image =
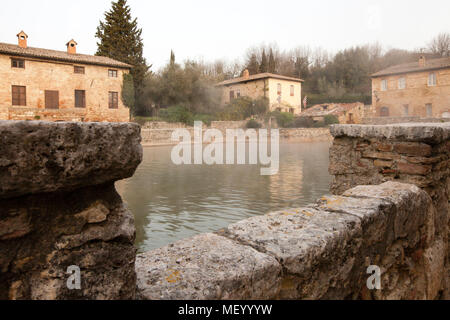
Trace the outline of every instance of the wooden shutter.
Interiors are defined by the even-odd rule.
[[[12,105],[17,106],[26,106],[26,87],[24,86],[12,86]]]
[[[85,108],[86,106],[85,95],[85,91],[83,90],[75,90],[75,107],[78,108]]]
[[[78,66],[74,66],[74,73],[81,74],[85,74],[85,68],[83,67]]]
[[[45,93],[45,108],[48,109],[58,109],[59,107],[59,91],[54,91],[46,90]]]
[[[109,92],[109,108],[112,109],[118,109],[118,92]]]

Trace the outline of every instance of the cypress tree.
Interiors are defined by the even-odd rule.
[[[268,71],[270,73],[275,73],[276,71],[276,64],[272,48],[271,47],[269,56]]]
[[[264,49],[263,48],[261,62],[259,69],[259,72],[264,73],[268,72],[268,63],[266,54]]]
[[[170,67],[174,67],[175,65],[175,61],[176,63],[175,58],[175,52],[174,54],[173,50],[171,50],[170,61]]]
[[[116,60],[132,65],[131,74],[133,78],[135,93],[135,100],[138,101],[143,89],[145,75],[151,66],[148,66],[143,55],[142,29],[138,28],[137,18],[133,19],[130,12],[130,8],[126,0],[118,0],[113,2],[111,10],[105,13],[104,21],[101,21],[97,29],[96,36],[99,40],[96,55],[109,57]],[[141,106],[137,105],[135,110],[131,110],[133,114],[142,113]]]

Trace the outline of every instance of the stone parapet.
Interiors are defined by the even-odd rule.
[[[331,127],[331,134],[335,137],[330,152],[330,164],[329,171],[333,176],[331,191],[335,194],[342,194],[347,190],[359,185],[376,185],[388,181],[392,181],[415,184],[429,194],[433,202],[436,212],[434,223],[436,232],[437,242],[441,243],[440,254],[449,266],[450,246],[448,242],[450,207],[449,203],[450,195],[450,122],[444,123],[419,123],[395,124],[382,126],[376,125],[336,125]],[[449,270],[442,273],[446,275],[448,284],[444,295],[450,299],[450,276]]]
[[[441,255],[443,244],[436,238],[434,229],[435,209],[427,193],[412,185],[390,182],[377,186],[366,186],[354,188],[342,196],[324,196],[317,204],[302,208],[281,211],[250,218],[234,224],[214,234],[207,234],[184,240],[157,250],[138,255],[136,262],[138,297],[142,299],[367,299],[436,299],[442,294],[444,261]],[[382,272],[382,290],[369,290],[366,285],[368,276],[367,269],[371,265],[378,265]]]
[[[114,181],[132,176],[142,159],[139,126],[131,124],[94,123],[59,123],[30,121],[0,121],[0,299],[131,299],[135,297],[135,229],[133,216],[124,205],[114,186]],[[72,266],[80,269],[80,289],[67,286],[72,273],[68,272]]]

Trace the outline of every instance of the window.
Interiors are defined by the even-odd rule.
[[[110,69],[109,71],[108,69],[108,73],[109,77],[112,77],[117,78],[118,76],[118,72],[119,71],[115,70]]]
[[[233,89],[232,91],[231,89],[229,94],[230,102],[234,100],[235,97]]]
[[[428,86],[435,86],[436,84],[436,74],[434,73],[430,73],[428,79]]]
[[[389,115],[389,108],[387,107],[382,107],[380,110],[380,116],[383,117],[388,117]]]
[[[292,96],[293,97],[295,93],[294,85],[291,85],[290,88],[290,96]]]
[[[109,108],[112,109],[118,109],[118,92],[109,92]]]
[[[428,117],[432,117],[432,104],[426,104],[426,116]]]
[[[58,109],[59,107],[59,92],[57,91],[46,90],[45,93],[45,108],[48,109]]]
[[[25,68],[25,60],[21,59],[11,59],[11,67],[14,68]]]
[[[74,73],[77,74],[85,74],[85,68],[83,67],[78,66],[74,66]]]
[[[387,84],[387,80],[382,80],[381,85],[381,90],[383,91],[387,91],[388,86]]]
[[[406,80],[403,76],[402,78],[399,78],[398,83],[398,89],[405,89],[406,87]]]
[[[280,97],[282,93],[282,87],[280,83],[277,85],[277,93]]]
[[[237,89],[236,92],[236,97],[239,98],[241,96],[240,89]]]
[[[84,108],[86,107],[85,92],[84,90],[75,90],[75,108]]]
[[[26,87],[24,86],[12,86],[12,105],[15,106],[26,106]]]
[[[406,104],[404,105],[403,106],[403,116],[408,116],[409,114],[409,106],[410,105]]]

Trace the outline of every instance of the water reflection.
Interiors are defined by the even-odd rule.
[[[312,202],[329,191],[328,156],[329,143],[281,143],[280,148],[280,169],[278,174],[273,176],[260,176],[260,166],[248,165],[185,165],[177,166],[172,163],[170,157],[171,147],[158,147],[144,148],[144,160],[133,177],[116,183],[117,189],[135,216],[137,232],[137,246],[140,252],[157,248],[176,241],[199,233],[215,231],[237,221],[253,216],[284,208],[301,206]]]

